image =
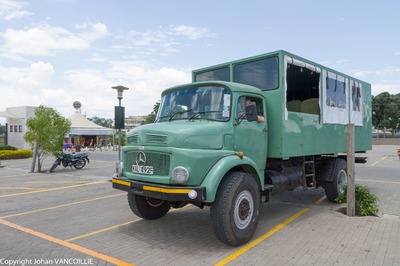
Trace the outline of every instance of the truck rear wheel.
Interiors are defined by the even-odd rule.
[[[211,215],[214,231],[218,239],[225,244],[232,246],[239,246],[249,241],[252,237],[257,227],[259,216],[260,192],[257,184],[253,177],[248,174],[240,172],[231,172],[226,176],[219,189],[215,201],[211,207]]]
[[[134,193],[128,193],[128,202],[131,209],[134,214],[139,217],[150,220],[158,219],[166,215],[170,208],[169,202],[162,200],[147,197],[133,194]]]
[[[334,166],[330,174],[332,177],[332,181],[326,181],[323,185],[327,199],[332,202],[335,202],[335,199],[344,191],[340,188],[342,184],[347,184],[347,162],[343,159],[337,159],[333,162]]]

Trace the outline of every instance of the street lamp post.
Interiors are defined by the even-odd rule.
[[[117,107],[116,105],[115,110],[115,128],[119,130],[118,145],[118,158],[117,169],[121,162],[121,131],[124,127],[124,118],[125,120],[124,113],[124,107],[121,106],[121,101],[123,97],[123,91],[130,89],[121,85],[118,85],[111,88],[117,90],[117,97],[119,101],[119,106]],[[118,175],[118,170],[117,173]]]

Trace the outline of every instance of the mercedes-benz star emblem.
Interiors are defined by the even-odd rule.
[[[141,166],[145,166],[146,164],[146,156],[144,152],[139,152],[136,157],[136,165]]]

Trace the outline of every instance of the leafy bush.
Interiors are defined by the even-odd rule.
[[[20,159],[32,157],[32,151],[30,150],[0,150],[0,159]]]
[[[377,205],[378,201],[378,197],[372,193],[370,191],[368,187],[356,184],[355,187],[355,212],[357,216],[364,216],[373,215],[377,213],[379,209]],[[342,193],[336,198],[336,202],[339,203],[346,203],[347,201],[347,186],[345,183],[343,186],[342,184],[343,193]]]
[[[6,145],[0,145],[0,150],[17,150],[17,148],[12,146]]]

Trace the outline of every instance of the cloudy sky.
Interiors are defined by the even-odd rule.
[[[122,104],[126,107],[125,115],[144,115],[149,114],[164,88],[191,81],[191,70],[268,52],[283,49],[371,83],[374,96],[385,90],[392,94],[400,93],[400,1],[355,0],[351,1],[283,0],[278,1],[262,0],[205,0],[199,1],[177,0],[149,0],[145,1],[129,0],[37,0],[33,1],[11,0],[0,0],[0,111],[4,111],[6,107],[43,105],[57,109],[62,115],[69,117],[74,111],[72,105],[74,101],[82,102],[82,113],[90,117],[114,118],[114,105],[118,104],[116,93],[111,87],[122,84],[130,89],[124,93]]]

